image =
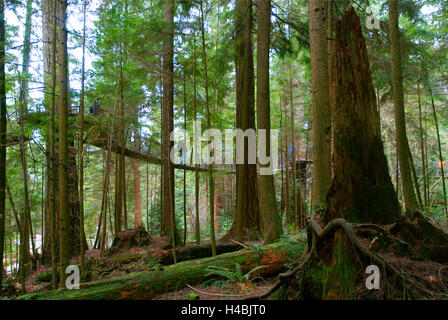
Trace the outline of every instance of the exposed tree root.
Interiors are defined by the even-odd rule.
[[[393,233],[393,229],[400,225],[397,229],[411,228],[416,232],[423,232],[418,227],[414,230],[413,227],[422,225],[427,232],[430,227],[436,234],[441,230],[420,220],[425,218],[417,213],[413,223],[404,217],[392,225],[360,224],[352,224],[340,218],[332,220],[322,229],[315,219],[315,214],[312,214],[309,225],[309,231],[312,235],[311,247],[306,249],[298,264],[289,271],[278,275],[278,279],[269,291],[259,296],[252,296],[246,299],[252,300],[274,298],[274,293],[283,287],[287,286],[287,281],[294,277],[299,280],[310,264],[312,256],[316,256],[316,244],[318,239],[322,239],[337,228],[342,229],[347,237],[354,247],[362,265],[362,261],[367,262],[363,265],[376,264],[381,268],[381,289],[371,292],[361,285],[356,288],[354,298],[367,299],[441,299],[448,297],[448,289],[446,283],[448,281],[447,266],[441,265],[439,261],[433,261],[421,258],[417,259],[412,255],[419,252],[421,244],[409,243]],[[423,234],[414,234],[415,237],[422,241],[429,240],[434,240],[434,236]],[[423,246],[428,246],[445,248],[446,243],[442,242],[432,241]],[[371,240],[380,241],[380,247],[374,248]],[[301,298],[301,293],[296,293],[296,298]],[[446,257],[442,256],[439,260],[443,261]],[[297,287],[290,289],[297,291]],[[296,280],[290,283],[298,283]],[[444,235],[448,240],[448,235]],[[442,233],[438,235],[443,237]]]

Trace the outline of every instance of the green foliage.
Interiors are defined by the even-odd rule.
[[[86,71],[86,108],[98,97],[105,115],[99,117],[86,114],[87,139],[104,133],[115,135],[119,94],[120,59],[123,59],[123,96],[125,107],[125,127],[129,128],[127,146],[131,147],[136,140],[131,131],[139,129],[141,136],[139,147],[156,155],[160,154],[161,129],[160,125],[162,89],[161,82],[162,69],[161,57],[164,25],[161,1],[151,0],[119,1],[100,1],[99,7],[88,12],[95,21],[94,27],[87,31],[87,52],[94,57],[91,69]],[[434,120],[430,107],[429,88],[433,92],[442,140],[442,157],[447,160],[446,136],[448,137],[447,89],[448,57],[448,1],[402,0],[400,4],[400,25],[403,73],[406,102],[406,124],[409,141],[421,189],[423,181],[427,181],[430,189],[429,201],[424,207],[424,214],[442,224],[447,223],[443,211],[444,200],[438,164],[439,159]],[[285,128],[284,104],[289,105],[290,80],[292,80],[293,101],[297,111],[294,127],[300,152],[310,159],[312,142],[310,82],[311,78],[308,27],[307,1],[277,1],[273,4],[270,74],[271,125],[273,129]],[[194,118],[204,119],[205,112],[204,65],[200,32],[199,2],[181,0],[176,7],[174,50],[174,123],[176,128],[183,128],[185,119],[188,133],[192,135]],[[224,1],[204,2],[206,34],[205,41],[207,56],[212,126],[219,129],[235,128],[235,52],[236,48],[233,6]],[[49,124],[48,101],[43,104],[43,74],[34,64],[32,68],[40,71],[29,76],[31,85],[24,131],[30,139],[27,144],[28,172],[30,179],[31,224],[35,235],[49,231],[42,224],[47,213],[47,152]],[[378,0],[353,2],[364,28],[367,4],[379,8],[380,30],[365,30],[373,81],[378,98],[383,139],[392,178],[401,199],[395,141],[395,128],[391,86],[387,2]],[[115,160],[112,156],[112,171],[104,172],[105,152],[88,144],[85,155],[84,192],[85,233],[91,248],[96,234],[101,203],[104,175],[111,174],[108,203],[113,205],[114,194]],[[23,76],[21,68],[21,48],[11,49],[21,44],[20,26],[7,23],[6,42],[8,114],[8,136],[16,136],[20,131],[18,116],[19,80]],[[160,232],[160,166],[141,164],[141,183],[143,220],[151,236],[156,238]],[[192,241],[195,237],[190,223],[184,227],[183,212],[190,216],[194,215],[194,172],[187,172],[184,186],[182,170],[175,170],[175,219],[179,232],[188,229],[188,240]],[[7,148],[7,179],[17,208],[20,214],[24,208],[23,181],[19,148],[15,145]],[[72,24],[70,35],[70,61],[71,105],[79,105],[80,56],[74,54],[73,48],[79,49],[81,44],[80,25]],[[9,201],[6,201],[5,253],[9,271],[18,255],[18,231]],[[228,202],[218,216],[221,235],[231,229],[233,209]],[[133,226],[133,176],[131,168],[126,167],[129,226]],[[289,224],[280,240],[290,242],[306,239],[306,232],[298,232]],[[429,171],[423,176],[420,148],[420,134],[422,130]],[[76,139],[76,133],[79,128],[79,117],[70,116],[69,121],[71,139]],[[416,88],[417,80],[420,84],[423,128],[420,127]],[[277,173],[274,177],[279,203],[284,174]],[[337,1],[334,14],[339,17],[350,3]],[[12,3],[8,10],[20,17],[22,9],[19,4]],[[79,1],[72,4],[69,19],[79,14]],[[200,201],[206,200],[205,184],[200,176]],[[146,262],[150,269],[159,270],[159,263],[148,258]],[[209,223],[201,223],[201,233],[209,235]],[[41,57],[40,47],[33,46],[32,57]],[[254,47],[256,41],[257,25],[255,20],[253,33]],[[281,129],[278,142],[284,143],[285,133]],[[196,72],[197,84],[196,92],[192,83]],[[308,171],[306,195],[311,184]],[[71,147],[76,151],[79,144],[76,140]],[[185,190],[186,206],[182,203]],[[197,114],[193,113],[195,103],[197,107]],[[325,212],[325,207],[314,209]],[[237,273],[237,268],[226,271]],[[48,98],[49,88],[44,88]],[[216,180],[226,177],[217,175]],[[258,15],[254,6],[255,19]],[[308,213],[311,205],[307,202]]]
[[[216,275],[220,276],[226,279],[230,282],[237,282],[241,283],[250,280],[250,278],[251,274],[260,269],[268,267],[264,265],[258,266],[252,269],[248,272],[244,274],[239,263],[235,263],[235,268],[234,270],[230,268],[219,266],[210,266],[208,269],[209,273],[205,276]]]
[[[188,299],[191,300],[197,300],[199,299],[199,295],[197,293],[191,292],[190,294],[189,292]]]
[[[159,271],[160,271],[161,267],[161,266],[160,262],[158,258],[151,255],[148,255],[146,258],[146,262],[147,266],[150,270]]]
[[[38,282],[51,282],[52,278],[52,272],[51,270],[47,272],[44,272],[36,276],[35,279]],[[57,273],[57,277],[59,278],[59,273]]]

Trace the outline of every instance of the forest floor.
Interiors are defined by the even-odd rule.
[[[172,249],[164,249],[168,246],[166,237],[158,238],[152,238],[144,245],[129,244],[133,241],[127,241],[135,236],[126,229],[120,242],[116,241],[107,251],[103,258],[99,249],[90,249],[85,252],[86,267],[89,271],[86,278],[81,277],[81,283],[113,278],[140,271],[158,271],[171,264],[172,254]],[[234,282],[219,280],[214,280],[192,287],[188,287],[174,291],[158,295],[153,299],[160,300],[187,299],[202,299],[206,300],[227,299],[239,299],[261,294],[269,290],[275,279],[255,278],[254,281]],[[51,291],[51,267],[39,266],[26,280],[26,290],[28,294],[33,293]],[[227,252],[235,251],[247,246],[257,246],[262,245],[262,241],[251,241],[241,245],[236,242],[232,243],[217,243],[227,248],[221,249]],[[179,249],[183,252],[198,247],[195,243],[190,243]],[[80,264],[80,256],[71,259],[70,264]],[[15,293],[22,291],[19,283],[14,283]],[[210,245],[210,241],[202,241],[199,246],[206,247]],[[193,252],[191,258],[185,257],[181,260],[195,260]],[[201,248],[201,255],[208,249]]]
[[[352,225],[365,246],[378,253],[401,274],[397,279],[389,271],[386,276],[388,285],[386,291],[393,291],[397,281],[404,285],[407,293],[399,292],[393,292],[394,299],[448,299],[448,264],[444,261],[439,261],[438,256],[446,256],[444,250],[435,252],[435,259],[422,258],[418,259],[417,249],[421,253],[428,249],[425,239],[417,237],[412,233],[414,224],[418,226],[418,219],[404,228],[396,224],[382,226],[366,224]],[[166,249],[168,241],[164,238],[151,238],[149,244],[126,247],[120,245],[110,248],[102,259],[99,249],[90,249],[86,251],[86,267],[90,272],[81,278],[82,283],[113,278],[140,271],[162,271],[172,263],[172,249]],[[185,287],[155,295],[153,300],[238,300],[261,296],[273,287],[277,279],[273,274],[271,277],[253,277],[248,280],[230,281],[223,277],[204,278],[204,282],[193,284],[185,283]],[[27,278],[26,283],[27,293],[50,292],[51,268],[42,266]],[[181,261],[197,259],[198,252],[190,252],[185,256],[180,255]],[[190,249],[197,247],[193,242],[184,247],[178,249],[183,254]],[[254,241],[243,245],[245,247],[255,247],[263,244],[259,241]],[[291,235],[295,239],[305,242],[305,233]],[[207,242],[202,242],[201,254],[208,254]],[[228,252],[244,248],[238,245],[232,248],[227,248]],[[71,264],[79,264],[79,256],[72,259]],[[14,284],[16,294],[20,291],[20,284]],[[440,226],[446,233],[446,225]],[[360,287],[360,294],[366,290]],[[130,241],[123,241],[122,244]]]
[[[152,300],[235,300],[246,299],[255,296],[259,296],[269,291],[276,281],[276,277],[268,278],[264,278],[258,277],[251,280],[242,282],[233,282],[215,279],[204,283],[192,286],[188,284],[185,288],[156,295]],[[51,273],[51,268],[47,267],[41,267],[27,278],[26,283],[27,293],[46,292],[51,290],[49,283],[47,281],[43,282],[38,279],[40,275]],[[104,279],[112,278],[137,271],[146,271],[150,270],[147,266],[136,261],[122,264],[119,268],[99,278]],[[130,248],[132,249],[120,251],[120,256],[127,255],[131,256],[135,254],[140,254],[146,251],[145,248]],[[100,251],[97,249],[90,249],[86,254],[87,259],[100,259]],[[20,285],[16,283],[16,290],[20,293]],[[76,258],[71,263],[77,263]]]
[[[253,282],[235,283],[224,281],[216,281],[214,284],[208,285],[203,284],[198,286],[192,286],[162,294],[156,296],[153,300],[189,300],[193,299],[202,300],[239,300],[261,295],[269,291],[276,281],[276,278],[272,278],[268,279],[261,279]]]

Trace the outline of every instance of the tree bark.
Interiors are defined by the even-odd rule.
[[[384,223],[392,221],[400,212],[395,192],[390,178],[381,138],[381,133],[378,129],[375,118],[376,102],[375,94],[371,80],[369,63],[366,51],[365,41],[362,35],[359,19],[352,6],[337,23],[336,29],[335,84],[336,91],[333,106],[335,142],[332,162],[334,174],[327,211],[323,221],[328,222],[337,217],[343,217],[350,222],[361,222]]]
[[[235,7],[235,22],[237,33],[236,37],[237,41],[236,76],[236,128],[246,131],[248,129],[255,129],[254,98],[254,73],[253,58],[252,37],[251,33],[253,20],[252,7],[252,2],[249,0],[236,0]],[[236,164],[236,178],[237,206],[235,220],[229,235],[234,234],[239,241],[243,241],[246,238],[256,238],[256,234],[261,232],[261,223],[258,196],[257,187],[257,171],[256,164],[248,164],[248,145],[244,144],[244,164]]]
[[[55,120],[55,82],[56,73],[55,69],[56,41],[56,26],[54,21],[56,14],[56,5],[55,1],[49,0],[42,0],[41,4],[42,10],[42,25],[43,53],[44,87],[49,89],[48,93],[44,92],[44,104],[50,116],[50,121],[49,136],[46,141],[46,162],[48,166],[46,184],[46,199],[47,213],[45,217],[45,229],[51,231],[45,233],[43,244],[41,261],[44,265],[48,265],[52,263],[52,243],[53,245],[52,237],[55,233],[52,230],[52,218],[56,219],[56,210],[55,203],[56,199],[55,192],[57,175],[55,165]]]
[[[142,212],[141,179],[141,170],[140,161],[133,159],[131,162],[133,173],[133,192],[134,214],[134,228],[144,227]],[[139,127],[138,128],[139,120],[139,111],[137,105],[135,112],[135,126],[133,131],[134,139],[134,147],[136,150],[140,150],[141,139]],[[146,230],[149,232],[149,229]]]
[[[270,23],[271,15],[271,5],[270,0],[258,0],[258,23],[257,46],[257,118],[258,130],[266,130],[266,156],[271,157],[271,143],[270,134],[271,130],[270,115],[270,97],[269,74]],[[260,203],[260,210],[263,220],[264,238],[264,242],[268,244],[277,240],[282,235],[282,228],[277,203],[275,191],[273,173],[271,174],[258,176],[258,188]],[[260,167],[268,167],[273,162],[270,159],[270,163],[264,165],[260,164]]]
[[[285,218],[285,221],[288,226],[291,222],[292,218],[291,212],[290,181],[290,169],[289,146],[288,125],[287,98],[287,94],[285,85],[281,85],[283,86],[283,111],[285,119],[285,122],[283,130],[284,132],[284,150],[285,164],[284,193]]]
[[[142,227],[143,227],[142,210],[141,206],[140,173],[140,162],[137,160],[132,160],[133,171],[134,177],[133,184],[134,206],[134,218],[135,228]]]
[[[116,168],[115,205],[115,234],[121,231],[123,226],[127,224],[126,218],[124,212],[124,198],[126,197],[125,180],[125,160],[124,149],[126,141],[125,139],[124,108],[124,100],[123,57],[123,45],[121,42],[120,53],[120,61],[119,82],[120,98],[119,121],[117,131],[117,139],[122,147],[119,154],[117,154]]]
[[[326,26],[326,20],[327,14],[326,5],[326,1],[320,0],[308,0],[310,46],[311,54],[312,90],[312,132],[313,156],[312,209],[319,210],[325,208],[327,193],[331,184],[331,113],[329,95],[330,97],[328,66],[328,48]]]
[[[175,199],[174,188],[175,184],[174,173],[174,169],[170,159],[170,152],[173,146],[173,141],[170,140],[170,135],[174,128],[173,121],[173,103],[174,96],[173,61],[174,13],[174,0],[164,0],[163,5],[163,20],[165,24],[165,28],[163,32],[163,62],[162,79],[163,83],[162,116],[162,173],[163,181],[162,186],[163,206],[161,222],[162,234],[168,236],[170,242],[174,246],[180,242],[180,239],[175,222]]]
[[[44,33],[46,36],[50,33],[52,42],[51,53],[46,55],[45,47],[50,53],[50,48],[44,46],[44,54],[46,57],[51,56],[51,60],[44,59],[44,66],[51,67],[51,94],[50,117],[50,126],[49,159],[48,188],[47,188],[50,217],[50,230],[51,236],[50,240],[51,250],[52,282],[53,291],[58,288],[58,246],[57,242],[59,229],[56,194],[57,180],[56,141],[56,124],[55,120],[56,108],[56,80],[57,75],[56,70],[57,40],[57,26],[56,22],[57,6],[54,0],[50,6],[50,1],[46,1],[47,6],[43,2],[43,7]],[[41,259],[45,262],[45,245]],[[51,22],[51,26],[47,25]]]
[[[67,43],[67,31],[66,27],[67,11],[67,0],[57,0],[57,15],[56,19],[57,23],[58,41],[58,81],[59,95],[58,100],[59,140],[58,144],[59,150],[59,161],[58,165],[59,185],[59,218],[60,222],[59,235],[59,243],[60,287],[64,287],[67,275],[65,272],[66,268],[69,264],[70,256],[70,220],[69,205],[68,186],[69,180],[68,143],[68,128],[67,121],[69,101],[68,94],[68,66]]]
[[[413,180],[414,188],[415,186],[415,191],[417,198],[417,202],[420,210],[421,209],[423,208],[423,202],[421,196],[420,188],[418,180],[418,177],[416,172],[414,163],[412,153],[408,144],[409,165],[410,165]]]

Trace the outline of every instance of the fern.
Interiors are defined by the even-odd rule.
[[[251,274],[256,271],[260,269],[268,267],[265,265],[260,265],[262,266],[258,266],[254,268],[247,273],[243,276],[245,280],[249,280]]]
[[[239,263],[235,263],[235,268],[234,270],[230,268],[225,267],[211,266],[208,269],[209,273],[206,274],[206,276],[215,275],[220,276],[226,279],[230,282],[237,282],[241,283],[250,280],[250,278],[251,274],[260,269],[268,267],[264,265],[255,267],[245,274],[243,274],[243,272]]]

